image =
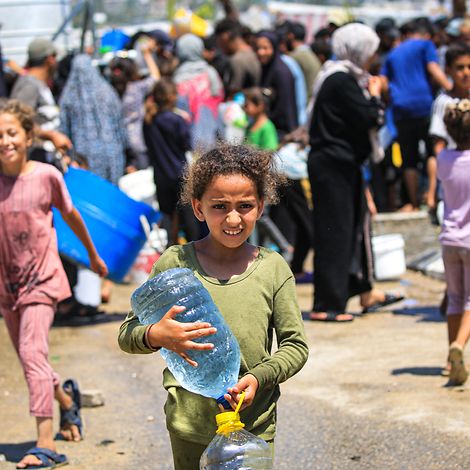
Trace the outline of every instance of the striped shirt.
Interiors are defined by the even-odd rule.
[[[28,173],[14,177],[0,174],[0,306],[15,310],[20,306],[36,303],[53,304],[66,298],[71,295],[70,287],[58,254],[56,233],[53,224],[52,206],[67,215],[73,208],[72,202],[61,173],[51,165],[35,162],[33,169]]]

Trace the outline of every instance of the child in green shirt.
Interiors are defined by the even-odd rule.
[[[269,96],[264,95],[261,88],[257,87],[253,87],[244,92],[245,100],[244,109],[248,117],[253,120],[247,130],[246,140],[248,144],[253,145],[261,149],[268,150],[277,150],[279,145],[277,132],[273,122],[267,117],[267,109],[269,105]]]
[[[241,414],[247,430],[271,442],[275,439],[276,403],[280,395],[279,384],[297,373],[307,361],[308,351],[302,319],[296,298],[294,278],[288,266],[280,255],[270,250],[249,244],[248,239],[262,213],[265,202],[274,203],[277,199],[276,191],[282,179],[275,169],[272,154],[245,146],[222,146],[205,154],[187,169],[182,197],[183,202],[191,203],[195,216],[208,224],[209,234],[205,239],[167,249],[154,266],[151,276],[174,267],[189,267],[208,290],[239,343],[241,351],[240,379],[224,396],[235,409],[242,391],[246,392]],[[165,410],[176,470],[193,470],[198,468],[200,456],[215,434],[215,416],[219,411],[216,400],[185,391],[166,368],[163,375],[163,384],[168,393]],[[164,347],[179,354],[192,365],[191,350],[207,350],[212,348],[209,336],[215,332],[209,323],[187,324],[178,322],[174,317],[185,309],[174,305],[159,322],[148,326],[141,325],[132,311],[121,326],[119,336],[120,347],[128,353],[150,353]],[[278,348],[275,353],[271,353],[274,331],[276,335]],[[206,336],[208,343],[197,343],[192,340]]]

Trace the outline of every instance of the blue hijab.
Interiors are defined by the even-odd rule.
[[[81,54],[74,58],[70,75],[65,86],[59,103],[60,107],[60,130],[68,135],[72,142],[76,151],[82,154],[88,159],[90,171],[114,183],[123,175],[125,163],[125,150],[128,145],[127,136],[123,120],[121,103],[117,94],[110,84],[105,80],[93,65],[89,56]]]

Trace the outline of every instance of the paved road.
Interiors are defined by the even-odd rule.
[[[408,272],[403,282],[383,285],[404,291],[409,299],[405,305],[397,305],[395,311],[369,315],[344,325],[305,322],[311,350],[310,359],[302,372],[283,386],[279,410],[279,430],[276,442],[276,469],[470,469],[470,392],[468,387],[448,388],[439,373],[446,356],[446,329],[436,307],[443,290],[442,283]],[[83,388],[100,388],[107,401],[104,407],[84,410],[87,430],[86,440],[79,444],[59,443],[59,449],[67,454],[71,462],[70,469],[146,469],[171,470],[171,457],[162,408],[165,396],[160,384],[163,362],[159,356],[130,356],[120,352],[116,343],[116,333],[133,286],[118,286],[101,324],[54,327],[51,334],[51,361],[64,378],[69,375],[78,377]],[[0,320],[0,454],[4,454],[8,461],[0,464],[0,469],[11,469],[34,437],[34,421],[28,417],[26,388],[18,362],[9,343],[4,326]],[[311,286],[301,286],[298,290],[301,307],[307,310],[311,301]],[[351,310],[358,310],[357,303],[351,302]]]

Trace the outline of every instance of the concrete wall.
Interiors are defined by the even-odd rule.
[[[401,233],[405,241],[405,253],[407,261],[417,256],[426,251],[433,249],[439,249],[439,244],[438,237],[440,228],[431,224],[429,216],[425,211],[406,213],[385,213],[377,214],[373,220],[373,235],[381,235],[395,233]]]

